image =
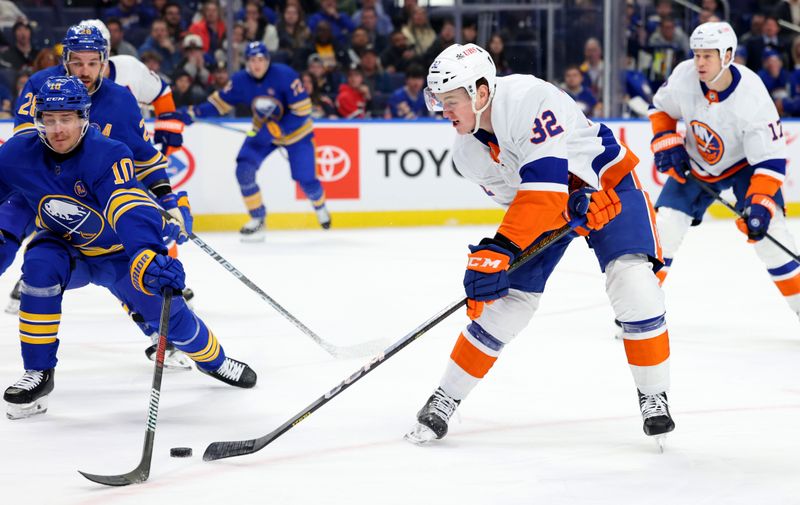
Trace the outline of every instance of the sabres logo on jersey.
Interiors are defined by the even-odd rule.
[[[251,105],[254,116],[262,120],[279,121],[283,117],[284,111],[283,106],[280,101],[270,96],[262,96],[257,96],[252,100]]]
[[[89,244],[99,237],[105,226],[105,222],[103,218],[98,212],[75,199],[64,195],[48,195],[40,200],[38,211],[38,221],[45,228],[62,235],[76,246],[84,246]]]
[[[700,155],[708,164],[713,165],[720,161],[724,153],[724,145],[720,136],[706,124],[699,121],[694,120],[690,122],[691,132],[695,140],[697,146],[697,150]]]

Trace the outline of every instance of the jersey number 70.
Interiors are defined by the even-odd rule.
[[[532,131],[533,135],[530,139],[531,142],[535,144],[539,144],[545,141],[549,137],[554,137],[560,134],[564,131],[562,126],[560,126],[554,114],[551,110],[544,111],[540,117],[535,119]]]

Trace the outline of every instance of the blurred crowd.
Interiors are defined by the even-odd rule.
[[[429,18],[430,9],[414,0],[231,0],[235,14],[232,26],[228,26],[220,0],[27,0],[23,2],[0,0],[0,117],[10,117],[17,94],[31,73],[60,62],[60,41],[69,26],[85,19],[102,19],[108,27],[112,55],[134,55],[172,86],[176,106],[195,105],[230,81],[229,68],[244,69],[244,49],[250,40],[264,41],[274,61],[288,63],[299,72],[312,101],[315,118],[415,118],[428,116],[422,95],[426,71],[435,56],[458,38],[453,20],[446,17]],[[654,90],[666,79],[676,64],[690,56],[689,35],[696,25],[725,17],[720,0],[694,0],[701,12],[687,10],[671,0],[626,0],[627,55],[621,73],[625,117],[645,116]],[[800,0],[728,0],[730,19],[740,38],[735,60],[758,72],[784,116],[800,115],[800,34],[781,27],[779,20],[800,25]],[[561,88],[579,102],[588,117],[603,116],[603,66],[602,29],[601,2],[586,0],[566,0],[565,31],[582,35],[565,40],[565,45],[582,44],[582,50],[563,53],[558,64]],[[502,27],[523,24],[500,20],[485,44],[495,61],[500,76],[515,72],[532,73],[535,60],[543,55],[507,56],[514,34]],[[460,36],[462,43],[478,41],[477,21],[465,19]],[[250,110],[243,106],[235,114],[248,117]],[[232,34],[232,48],[228,47],[228,31]]]

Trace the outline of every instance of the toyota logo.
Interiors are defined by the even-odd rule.
[[[347,152],[338,146],[330,145],[316,147],[316,161],[320,180],[326,182],[334,182],[342,179],[349,173],[351,166],[351,160]]]

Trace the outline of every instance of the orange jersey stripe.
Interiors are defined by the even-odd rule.
[[[629,173],[633,171],[639,162],[639,158],[629,149],[625,145],[621,143],[626,150],[625,156],[618,162],[606,170],[602,176],[600,181],[602,189],[612,189]]]
[[[457,342],[450,356],[452,360],[466,372],[470,375],[477,378],[483,378],[493,365],[497,358],[485,354],[469,342],[461,333]]]
[[[508,209],[499,228],[498,232],[522,249],[527,247],[544,232],[558,228],[565,223],[561,213],[566,209],[568,195],[566,193],[547,191],[536,191],[520,190],[517,194]]]
[[[711,183],[717,182],[721,180],[725,179],[733,175],[742,169],[748,166],[747,161],[742,161],[741,163],[732,167],[727,170],[722,174],[718,176],[706,176],[699,173],[693,169],[692,171],[693,175],[706,182]]]
[[[157,116],[163,113],[174,112],[176,111],[176,108],[171,90],[155,99],[152,103],[155,113]]]
[[[778,288],[783,296],[791,296],[800,293],[800,274],[785,280],[775,281],[775,284]]]
[[[637,366],[654,366],[660,364],[669,358],[670,353],[668,331],[652,338],[641,340],[636,340],[624,339],[624,346],[629,364]]]
[[[652,129],[654,135],[667,131],[675,131],[677,126],[677,120],[674,119],[665,112],[661,111],[650,113],[649,119],[651,123]]]
[[[748,197],[754,194],[761,194],[770,196],[774,196],[778,191],[782,185],[782,181],[765,174],[756,174],[751,177],[749,186],[746,195]]]

